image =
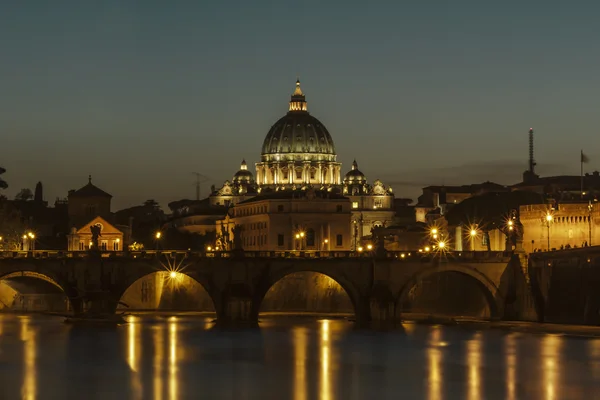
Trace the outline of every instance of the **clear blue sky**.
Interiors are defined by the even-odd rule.
[[[40,1],[0,2],[0,164],[8,170],[9,196],[42,180],[47,200],[66,196],[67,191],[85,184],[90,173],[98,186],[113,194],[115,210],[153,197],[162,203],[194,195],[194,171],[207,175],[218,185],[233,175],[243,157],[251,164],[259,159],[261,144],[271,124],[285,113],[297,74],[301,79],[310,111],[327,126],[334,139],[339,159],[348,170],[354,157],[371,182],[375,177],[392,184],[397,195],[416,198],[420,185],[482,182],[517,183],[527,164],[527,132],[530,125],[536,130],[536,157],[540,174],[579,174],[579,149],[590,154],[589,170],[600,167],[600,49],[600,3],[589,1],[250,1]]]

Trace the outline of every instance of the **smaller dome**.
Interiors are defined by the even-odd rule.
[[[354,184],[358,183],[363,184],[367,182],[365,175],[358,169],[358,165],[355,159],[352,165],[352,169],[347,173],[346,174],[344,179],[344,183],[349,184]]]
[[[236,172],[233,178],[233,182],[235,183],[242,184],[254,183],[254,177],[252,173],[252,172],[247,169],[247,165],[245,160],[242,160],[241,167],[240,165],[240,170]]]

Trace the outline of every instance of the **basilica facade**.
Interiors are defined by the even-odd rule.
[[[338,161],[332,136],[323,123],[309,113],[306,99],[298,80],[290,100],[287,113],[272,125],[263,141],[260,159],[255,165],[255,175],[250,171],[246,162],[242,161],[239,170],[219,188],[214,188],[209,198],[209,205],[216,207],[225,207],[227,211],[221,220],[217,221],[215,229],[222,247],[232,247],[233,226],[241,226],[242,244],[249,249],[272,251],[279,250],[297,250],[302,244],[295,239],[309,235],[302,248],[308,250],[349,250],[358,248],[364,240],[368,240],[374,228],[391,225],[394,217],[394,196],[391,188],[376,179],[371,185],[355,161],[347,173],[343,175],[342,164]],[[246,209],[254,210],[250,215]]]

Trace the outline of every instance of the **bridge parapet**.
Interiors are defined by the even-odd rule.
[[[407,260],[421,260],[425,262],[440,260],[449,262],[456,261],[465,261],[478,263],[497,262],[509,261],[513,253],[509,252],[490,252],[484,251],[460,252],[446,251],[441,253],[412,251],[400,251],[386,252],[384,258],[374,253],[366,251],[361,252],[351,251],[256,251],[234,252],[206,252],[174,250],[143,251],[129,252],[105,252],[93,253],[85,251],[36,250],[35,251],[0,251],[0,259],[19,259],[23,258],[34,259],[44,259],[71,258],[80,259],[92,257],[127,259],[150,259],[160,257],[183,258],[244,258],[263,259],[267,258],[312,259],[345,259],[386,258],[400,261]],[[600,255],[600,245],[597,253]]]

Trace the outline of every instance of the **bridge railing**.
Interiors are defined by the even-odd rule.
[[[448,251],[440,252],[398,251],[388,251],[382,254],[378,254],[373,251],[246,251],[239,252],[209,251],[200,252],[176,250],[154,250],[148,251],[114,252],[116,251],[94,253],[103,257],[112,258],[145,259],[160,257],[166,257],[177,258],[181,257],[208,258],[227,258],[236,257],[259,258],[270,258],[337,259],[344,258],[351,259],[375,257],[402,260],[416,260],[429,261],[433,259],[466,261],[471,262],[492,262],[510,259],[512,253],[508,252],[467,251],[459,252]],[[0,259],[5,258],[15,259],[24,258],[88,258],[93,253],[83,251],[35,250],[37,251],[0,251]]]

